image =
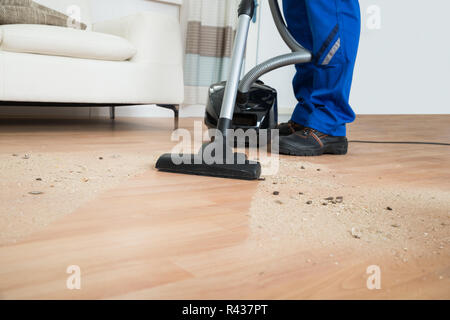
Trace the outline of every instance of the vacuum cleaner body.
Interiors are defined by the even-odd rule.
[[[277,91],[269,86],[260,81],[256,81],[251,87],[248,94],[248,99],[243,103],[236,102],[231,125],[231,129],[235,130],[240,129],[245,131],[250,130],[255,130],[258,134],[262,128],[269,131],[276,128],[278,122],[277,97]],[[210,86],[209,91],[205,114],[205,125],[210,129],[218,128],[217,127],[221,111],[226,82],[224,81]]]

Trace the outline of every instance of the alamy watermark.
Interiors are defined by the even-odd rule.
[[[67,20],[67,27],[75,29],[81,29],[81,9],[79,6],[75,5],[71,5],[67,7],[66,12],[68,17]]]
[[[370,275],[367,280],[366,284],[368,289],[371,290],[380,290],[381,288],[381,268],[376,265],[372,265],[368,267],[367,266],[366,273]]]
[[[366,12],[366,27],[370,30],[380,30],[381,28],[381,21],[382,23],[381,14],[381,7],[377,5],[371,5],[367,7]]]
[[[81,288],[81,268],[77,265],[71,265],[67,267],[66,272],[66,273],[71,275],[66,279],[66,285],[67,289],[72,290],[80,290]]]

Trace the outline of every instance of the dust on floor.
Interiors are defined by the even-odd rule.
[[[272,239],[272,245],[290,243],[292,247],[317,248],[343,248],[356,251],[360,254],[372,257],[379,255],[389,255],[401,262],[408,262],[408,260],[433,256],[450,262],[450,191],[426,188],[422,188],[418,185],[387,185],[375,182],[371,185],[362,185],[350,177],[338,174],[325,166],[293,158],[281,158],[278,174],[266,177],[261,181],[253,199],[249,216],[252,236],[255,240],[261,239],[267,246],[267,239]]]
[[[0,245],[14,243],[39,230],[61,217],[72,212],[99,194],[115,187],[128,178],[135,176],[149,169],[155,161],[156,156],[146,153],[122,153],[118,154],[102,152],[73,152],[69,153],[40,153],[18,154],[0,154]]]
[[[363,185],[324,166],[293,158],[281,158],[278,174],[266,177],[259,184],[253,199],[249,215],[252,239],[272,239],[274,244],[279,240],[288,240],[293,247],[303,246],[307,248],[347,248],[371,256],[388,254],[406,263],[410,259],[434,256],[450,262],[450,192],[436,189],[422,188],[418,185],[402,186],[384,185],[380,182],[372,185]],[[122,182],[151,168],[158,156],[146,153],[73,152],[62,153],[0,154],[0,245],[16,242],[41,229],[57,219],[72,212],[101,193],[113,188]]]

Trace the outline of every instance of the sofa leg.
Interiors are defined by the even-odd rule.
[[[158,104],[157,106],[168,109],[172,110],[174,113],[174,130],[178,129],[179,127],[179,105],[174,105]]]
[[[174,112],[174,130],[177,130],[179,127],[179,105],[175,105],[173,110]]]
[[[109,109],[110,113],[110,119],[113,120],[115,119],[115,106],[111,106]]]

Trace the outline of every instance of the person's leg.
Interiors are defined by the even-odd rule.
[[[305,0],[283,0],[283,8],[284,16],[290,32],[299,43],[311,52],[313,51],[313,38],[308,19]],[[311,62],[306,64],[296,65],[296,73],[292,83],[295,95],[298,101],[302,101],[303,100],[302,96],[307,92],[306,96],[309,96],[313,86],[314,65]],[[286,123],[282,123],[277,126],[280,136],[287,136],[297,131],[301,130],[305,127],[292,119]],[[295,109],[301,112],[302,107],[299,103]]]
[[[349,97],[360,34],[360,12],[358,0],[284,0],[284,11],[289,28],[295,38],[303,45],[313,53],[314,61],[310,64],[297,66],[297,74],[293,80],[295,94],[299,102],[292,116],[293,121],[306,127],[312,128],[331,136],[346,136],[346,124],[354,121],[355,115],[349,104]]]
[[[299,43],[308,50],[312,52],[313,50],[313,35],[311,31],[308,15],[307,13],[306,0],[283,0],[283,6],[284,16],[290,32]],[[292,82],[295,95],[299,101],[303,101],[303,96],[309,97],[312,91],[313,85],[313,77],[315,68],[313,63],[296,65],[296,74]],[[296,108],[296,112],[301,112],[302,107],[299,102]]]

